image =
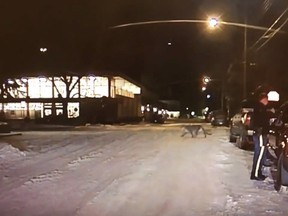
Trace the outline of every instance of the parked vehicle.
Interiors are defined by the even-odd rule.
[[[208,118],[210,121],[212,126],[227,126],[227,116],[226,112],[225,112],[221,110],[214,110],[216,111],[211,111],[208,116]]]
[[[251,145],[253,145],[253,135],[254,131],[251,128],[250,124],[251,120],[251,116],[253,112],[253,108],[251,107],[242,107],[239,112],[234,115],[231,119],[229,125],[229,141],[232,142],[236,142],[236,144],[239,148],[244,149],[248,148]]]
[[[237,146],[241,149],[245,149],[249,148],[249,146],[253,145],[253,136],[254,132],[251,126],[251,117],[252,119],[254,109],[252,108],[256,105],[254,100],[244,100],[241,104],[241,106],[240,111],[233,116],[230,120],[229,125],[229,141],[232,142],[236,142],[236,146]],[[269,109],[277,108],[278,103],[269,102],[270,104],[268,108]],[[274,115],[271,115],[270,123],[274,120]]]
[[[166,119],[167,119],[166,115],[162,113],[160,114],[155,112],[155,114],[154,112],[151,118],[151,123],[155,123],[164,124]]]
[[[276,156],[277,162],[277,169],[275,187],[276,190],[281,190],[282,186],[288,186],[288,102],[285,102],[280,108],[276,115],[276,117],[273,121],[270,128],[269,133],[269,144],[271,148],[272,149],[273,149]]]

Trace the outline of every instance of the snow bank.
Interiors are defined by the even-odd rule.
[[[26,153],[21,151],[18,149],[6,143],[0,143],[0,164],[3,160],[7,161],[5,160],[9,160],[18,159],[20,157],[26,156]]]

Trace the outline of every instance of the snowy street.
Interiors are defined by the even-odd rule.
[[[281,216],[288,215],[288,194],[276,192],[272,181],[259,182],[250,180],[250,174],[253,152],[240,150],[228,141],[228,128],[222,127],[212,128],[209,124],[203,126],[213,133],[205,138],[201,132],[195,139],[188,135],[181,137],[181,124],[165,124],[161,125],[85,126],[68,131],[34,131],[24,132],[19,136],[0,137],[0,216],[7,216],[17,215],[26,216],[158,216],[243,216],[252,215],[262,216],[266,215]]]

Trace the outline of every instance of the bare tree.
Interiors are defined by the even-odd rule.
[[[62,102],[63,106],[63,116],[66,118],[68,118],[68,109],[67,111],[68,103],[68,99],[69,99],[75,95],[71,95],[72,91],[73,91],[77,84],[79,84],[80,80],[83,77],[81,76],[61,76],[60,79],[65,85],[66,89],[66,95],[63,96],[57,86],[56,86],[54,82],[53,85],[55,88],[58,94],[58,97],[63,98],[64,98]],[[77,77],[77,80],[73,82],[73,81],[75,77]]]

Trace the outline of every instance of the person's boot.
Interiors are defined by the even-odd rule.
[[[252,174],[250,178],[251,180],[264,181],[266,177],[267,176],[265,176],[261,174],[262,175],[258,175],[257,177],[253,175]]]

